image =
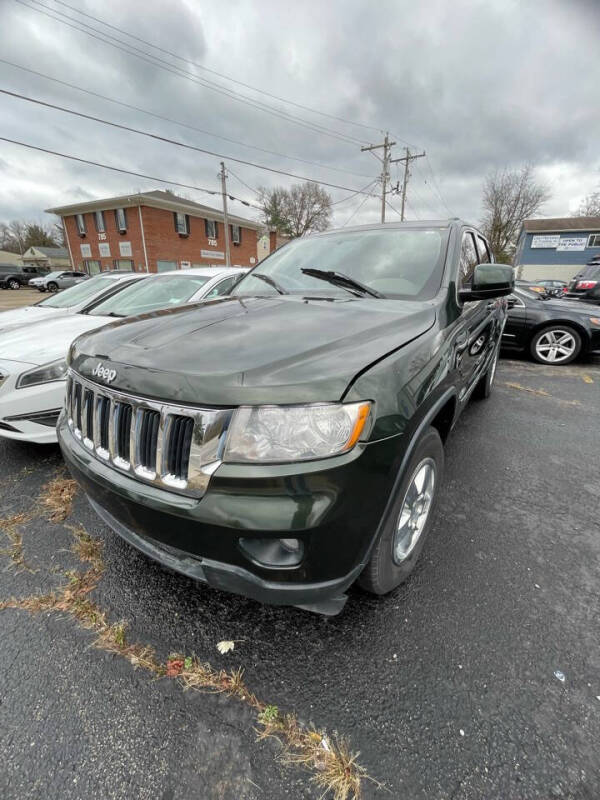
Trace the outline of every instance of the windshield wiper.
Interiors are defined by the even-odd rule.
[[[340,272],[323,270],[314,268],[302,268],[301,273],[327,281],[332,284],[348,289],[350,291],[354,291],[362,295],[367,295],[378,298],[386,297],[379,292]]]
[[[266,283],[276,290],[280,294],[288,294],[288,292],[282,287],[271,277],[265,274],[260,273],[252,272],[252,276],[258,278]]]

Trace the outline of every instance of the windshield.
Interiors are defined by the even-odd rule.
[[[73,286],[57,294],[51,295],[36,305],[40,306],[54,308],[64,308],[78,304],[92,298],[100,292],[108,288],[116,285],[116,280],[108,276],[96,276]]]
[[[140,314],[185,303],[210,279],[206,276],[196,275],[172,275],[170,276],[154,277],[129,286],[97,305],[88,313],[92,315],[105,316],[128,316]]]
[[[254,271],[271,279],[279,289],[289,293],[348,295],[348,290],[331,284],[320,278],[302,273],[303,268],[338,272],[388,297],[407,299],[431,299],[438,291],[442,278],[444,242],[447,234],[446,229],[409,229],[391,228],[340,232],[313,237],[296,239],[275,252],[259,265]],[[251,272],[240,281],[232,291],[232,295],[277,294],[277,289]]]

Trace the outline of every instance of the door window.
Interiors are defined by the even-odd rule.
[[[459,288],[466,287],[471,283],[475,267],[478,263],[478,255],[473,234],[470,232],[465,232],[462,239],[460,256],[459,277]]]
[[[479,263],[490,263],[491,261],[490,252],[487,244],[485,240],[481,236],[477,236],[477,246],[479,257]]]
[[[214,287],[209,292],[206,296],[207,299],[226,295],[233,287],[238,280],[240,276],[234,275],[222,281]]]

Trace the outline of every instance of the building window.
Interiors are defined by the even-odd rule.
[[[597,234],[591,234],[588,239],[587,247],[589,248],[596,247],[600,247],[600,233],[595,233]]]
[[[102,211],[96,211],[94,214],[94,218],[96,230],[99,233],[105,233],[105,228],[104,215]]]
[[[211,220],[205,219],[205,233],[207,238],[212,239],[218,239],[218,232],[217,223],[215,220]]]
[[[177,233],[181,236],[189,236],[189,216],[183,213],[179,212],[174,212],[174,219],[175,229]]]
[[[241,229],[240,225],[231,225],[231,240],[234,245],[240,245],[242,236]]]
[[[80,214],[75,215],[78,234],[81,236],[86,236],[86,228],[84,215]]]
[[[127,229],[127,224],[126,209],[122,208],[115,209],[115,218],[117,230],[121,233],[126,233]]]

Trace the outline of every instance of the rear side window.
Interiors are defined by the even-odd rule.
[[[459,279],[460,288],[470,284],[472,279],[475,267],[478,263],[478,255],[473,234],[467,231],[463,233],[460,256]]]

